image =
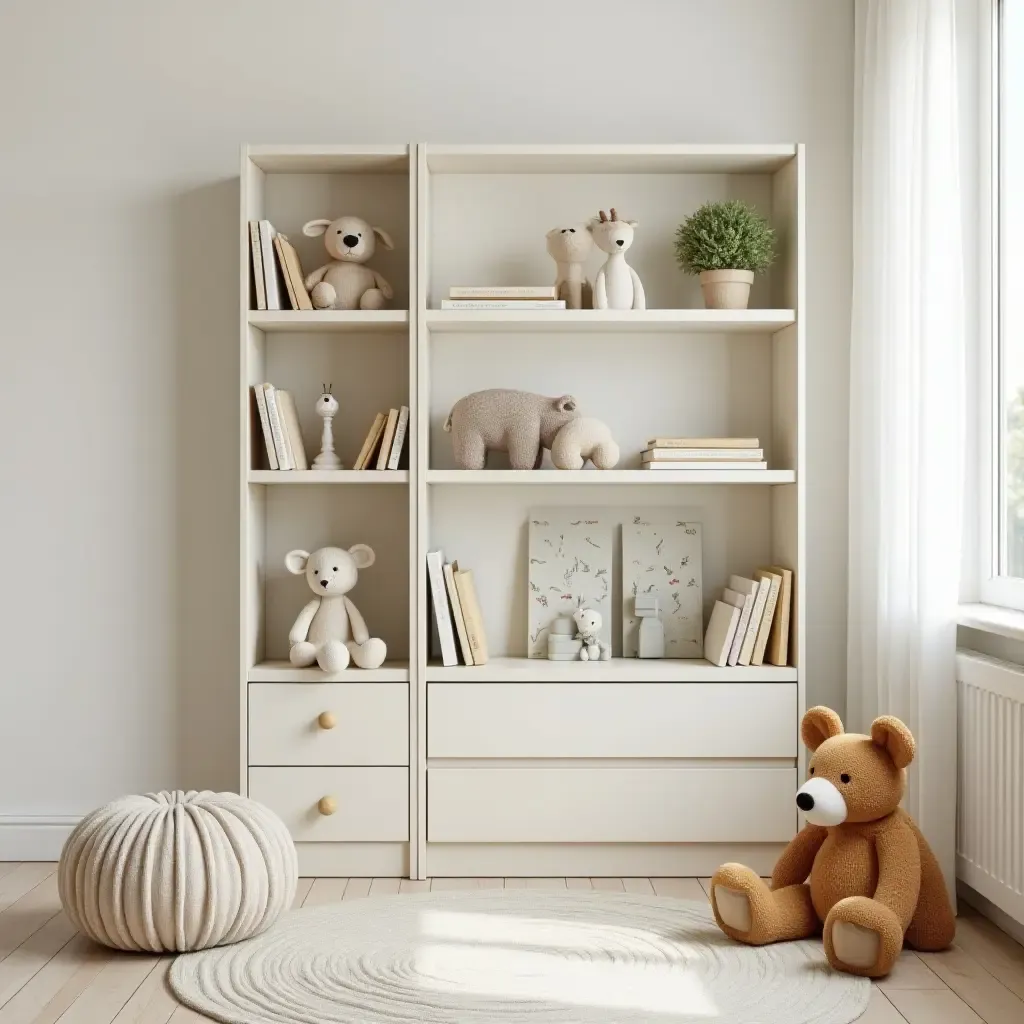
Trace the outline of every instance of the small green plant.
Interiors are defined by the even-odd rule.
[[[761,272],[768,268],[774,260],[775,233],[764,218],[751,207],[738,200],[705,203],[679,226],[676,233],[675,247],[677,262],[687,273],[694,274],[714,270],[734,269]]]

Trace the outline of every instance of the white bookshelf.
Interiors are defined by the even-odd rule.
[[[361,708],[366,735],[396,726],[375,719],[381,685],[407,692],[408,802],[395,804],[393,754],[381,765],[380,834],[352,835],[311,815],[296,839],[306,873],[346,875],[707,874],[722,860],[740,859],[765,872],[797,824],[792,796],[802,764],[797,739],[805,691],[803,568],[805,563],[803,151],[796,145],[418,146],[250,146],[243,152],[240,239],[241,411],[240,788],[290,793],[290,765],[260,766],[249,758],[250,688],[288,685],[311,706]],[[550,663],[526,658],[526,524],[530,508],[580,505],[617,509],[665,507],[702,522],[705,611],[731,574],[779,563],[795,569],[791,665],[718,668],[703,660]],[[575,394],[583,412],[609,422],[624,454],[613,471],[513,471],[497,457],[482,471],[459,470],[441,424],[458,397],[489,386]],[[251,310],[246,221],[265,215],[295,243],[306,271],[325,261],[321,240],[301,236],[304,220],[354,212],[389,230],[397,248],[371,261],[395,285],[395,300],[376,312],[262,311]],[[438,308],[450,285],[547,282],[554,274],[542,237],[555,223],[582,220],[611,204],[641,224],[629,259],[644,281],[650,309],[643,311],[449,311]],[[381,669],[326,675],[288,663],[286,633],[309,591],[282,566],[287,549],[359,542],[371,544],[379,557],[352,594],[372,630],[389,644],[389,659]],[[702,201],[742,197],[768,215],[779,236],[780,260],[755,283],[748,311],[705,310],[696,283],[675,268],[671,244],[676,225]],[[425,555],[435,547],[474,570],[493,657],[484,667],[443,667],[429,659]],[[331,472],[269,471],[247,397],[250,384],[265,380],[293,391],[310,459],[319,449],[319,420],[312,411],[321,381],[331,381],[340,404],[334,438],[345,469]],[[668,433],[759,436],[769,470],[644,471],[638,467],[645,437]],[[409,404],[408,470],[350,470],[376,410]],[[619,726],[635,738],[650,727],[656,753],[643,757],[616,737]],[[531,716],[542,733],[568,740],[538,756]],[[294,760],[304,785],[317,776],[304,746]],[[694,813],[664,829],[665,809],[691,806]],[[529,807],[546,802],[566,811],[531,817]],[[322,764],[325,786],[345,766]],[[445,749],[431,750],[434,735],[445,735]],[[720,801],[697,800],[709,786]],[[466,720],[445,717],[464,704]],[[379,745],[395,750],[390,731]],[[516,807],[504,818],[494,804]]]

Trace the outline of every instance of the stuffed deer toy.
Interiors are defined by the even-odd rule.
[[[359,310],[378,310],[393,297],[392,286],[376,271],[363,265],[374,255],[377,237],[385,249],[392,250],[394,245],[388,233],[356,216],[343,216],[335,220],[319,219],[306,222],[302,232],[309,237],[324,235],[324,244],[332,260],[305,277],[304,283],[315,309]]]
[[[593,304],[595,309],[627,309],[642,310],[646,308],[644,290],[638,275],[625,261],[625,253],[632,244],[637,222],[619,220],[615,209],[611,208],[609,217],[603,210],[599,212],[599,218],[590,222],[588,228],[597,247],[609,255],[598,273],[593,287]]]

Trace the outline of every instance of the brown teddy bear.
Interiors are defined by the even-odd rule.
[[[712,879],[712,906],[718,924],[728,936],[753,946],[823,934],[826,955],[833,968],[857,975],[880,978],[890,972],[904,944],[919,951],[939,951],[951,945],[955,931],[954,915],[938,862],[913,820],[899,806],[905,790],[906,770],[915,755],[915,740],[905,725],[894,717],[884,716],[873,721],[870,735],[845,734],[839,715],[826,707],[815,707],[806,712],[801,725],[802,740],[812,752],[807,783],[797,792],[796,803],[809,822],[789,844],[774,868],[770,888],[752,870],[737,864],[723,864]]]

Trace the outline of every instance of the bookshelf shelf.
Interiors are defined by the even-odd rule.
[[[690,660],[614,658],[606,662],[559,662],[521,657],[497,657],[481,667],[428,665],[425,676],[428,682],[492,683],[525,682],[569,682],[592,683],[627,682],[719,682],[724,683],[749,682],[797,682],[797,670],[791,667],[763,666],[737,666],[720,668],[703,659]]]
[[[403,310],[361,311],[268,311],[250,310],[248,314],[248,325],[266,332],[309,333],[328,333],[349,332],[353,333],[400,332],[406,329],[409,323],[409,313]]]
[[[497,333],[519,331],[536,331],[546,333],[577,332],[618,332],[755,333],[770,334],[795,323],[795,313],[792,309],[737,310],[670,309],[650,309],[641,311],[615,310],[539,310],[535,311],[477,310],[427,310],[426,327],[435,332]]]
[[[508,485],[533,486],[602,485],[612,484],[640,486],[694,484],[778,485],[795,483],[796,473],[790,470],[675,470],[667,471],[627,470],[575,470],[427,470],[426,483],[433,485]]]
[[[248,475],[249,484],[272,485],[348,484],[365,484],[369,485],[382,484],[407,484],[409,480],[409,472],[402,470],[330,470],[285,471],[277,470],[249,470]]]
[[[331,675],[327,675],[315,667],[307,668],[295,668],[290,662],[283,660],[270,660],[252,666],[248,671],[248,682],[252,684],[289,682],[300,683],[364,683],[409,682],[409,667],[407,662],[386,662],[380,669],[368,670],[352,667],[342,672]]]

